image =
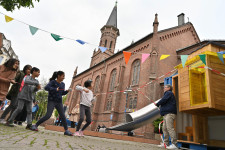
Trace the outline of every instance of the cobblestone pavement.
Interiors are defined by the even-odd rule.
[[[73,137],[64,136],[62,132],[57,132],[46,130],[45,129],[40,127],[38,132],[27,130],[26,130],[24,126],[9,127],[2,125],[0,125],[0,150],[47,150],[45,149],[54,150],[109,150],[159,150],[162,148],[159,148],[155,145],[143,143],[126,141],[117,140],[102,138],[87,136],[81,137],[77,137],[73,136]]]

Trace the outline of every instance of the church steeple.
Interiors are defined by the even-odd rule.
[[[98,49],[96,52],[94,50],[90,66],[91,67],[100,62],[113,55],[115,50],[116,42],[118,36],[120,35],[119,30],[117,27],[117,0],[116,3],[111,13],[109,18],[108,19],[107,23],[101,28],[101,32],[102,34],[100,40],[99,46],[104,47],[108,48],[107,49],[104,53],[100,53],[102,52]]]
[[[114,7],[108,20],[106,24],[106,25],[111,26],[113,26],[117,28],[117,0],[116,3]]]
[[[158,18],[158,14],[156,12],[155,16],[155,19],[153,23],[153,33],[159,32],[158,31],[158,24],[159,26]]]

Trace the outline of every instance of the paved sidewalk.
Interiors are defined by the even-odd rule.
[[[45,129],[40,127],[38,132],[27,130],[26,130],[24,126],[9,127],[2,125],[0,125],[0,150],[47,150],[45,149],[54,150],[109,150],[159,150],[162,148],[159,148],[155,145],[143,143],[117,140],[102,138],[87,136],[81,137],[77,137],[73,136],[73,137],[64,136],[62,132],[57,132],[46,130]]]

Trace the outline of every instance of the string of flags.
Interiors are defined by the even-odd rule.
[[[23,22],[6,15],[1,12],[0,13],[1,14],[5,15],[5,20],[7,23],[12,21],[15,20],[20,22],[29,26],[30,31],[32,35],[34,35],[36,34],[38,30],[40,30],[44,32],[50,33],[51,37],[56,41],[61,41],[59,40],[67,39],[75,41],[82,45],[88,44],[96,46],[100,49],[103,54],[108,48],[89,43],[85,41],[78,39],[74,40],[76,39],[69,38],[55,34],[52,33],[39,28],[35,27]],[[123,51],[125,62],[127,64],[130,58],[132,53],[134,53],[135,52],[131,52]],[[180,56],[181,58],[183,68],[184,67],[186,62],[189,55],[176,55],[174,56]],[[220,60],[224,63],[223,54],[225,54],[225,51],[221,51],[223,52],[217,52],[217,55]],[[144,63],[146,59],[151,55],[147,53],[139,53],[142,54],[142,58],[141,62]],[[199,56],[201,60],[204,64],[206,64],[206,60],[205,60],[206,55],[204,54],[200,54]],[[168,58],[168,57],[172,55],[166,54],[161,54],[160,59],[161,60]],[[136,51],[135,53],[137,53]]]
[[[125,62],[127,64],[129,60],[132,53],[132,52],[123,51]],[[181,58],[182,66],[185,67],[185,64],[187,60],[189,55],[173,55],[176,56],[180,56]],[[224,63],[223,54],[225,54],[225,51],[220,51],[222,52],[217,52],[217,55],[222,62]],[[206,65],[206,55],[204,54],[200,54],[197,56],[199,56],[201,61]],[[142,58],[141,62],[144,63],[146,59],[151,55],[146,53],[140,53],[142,54]],[[162,60],[168,58],[170,56],[172,56],[167,54],[162,54],[160,58],[160,60]]]
[[[107,49],[107,47],[104,47],[89,43],[79,39],[75,39],[69,38],[55,34],[44,30],[30,25],[21,21],[18,20],[6,15],[1,12],[0,13],[4,15],[5,15],[5,20],[7,23],[12,21],[15,20],[21,23],[28,25],[30,30],[31,34],[34,35],[36,34],[38,30],[40,30],[44,32],[50,33],[51,37],[56,41],[61,41],[59,40],[67,39],[75,41],[82,45],[87,44],[97,46],[101,51],[103,54]]]

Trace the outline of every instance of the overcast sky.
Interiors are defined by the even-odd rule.
[[[159,25],[159,30],[177,26],[178,22],[176,17],[181,13],[185,13],[185,22],[189,16],[189,22],[192,22],[201,40],[208,39],[225,39],[225,1],[221,0],[169,0],[118,0],[117,19],[118,17],[117,25],[120,31],[120,35],[117,39],[116,49],[122,49],[129,45],[134,40],[135,42],[153,31],[152,25],[154,20],[155,13],[158,13]],[[22,8],[13,12],[7,12],[0,6],[0,12],[7,14],[9,16],[22,21],[31,25],[48,31],[56,34],[74,39],[79,39],[97,45],[99,44],[101,34],[100,30],[106,23],[115,4],[115,0],[40,0],[40,3],[34,2],[34,8]],[[48,79],[54,71],[61,70],[66,73],[65,82],[67,89],[70,85],[73,74],[74,70],[78,65],[78,73],[79,73],[89,68],[92,54],[96,46],[90,45],[81,45],[74,41],[65,39],[57,42],[48,34],[39,30],[33,37],[31,34],[28,26],[16,21],[6,23],[4,16],[0,14],[0,30],[12,44],[13,49],[19,57],[21,64],[21,68],[28,63],[41,69],[40,81],[43,77]]]

